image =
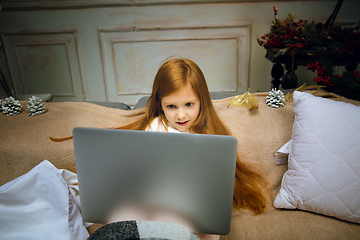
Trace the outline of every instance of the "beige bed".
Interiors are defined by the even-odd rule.
[[[26,173],[46,158],[57,167],[62,168],[67,165],[75,167],[75,163],[72,140],[61,142],[52,142],[49,137],[63,137],[70,136],[74,127],[95,127],[106,128],[117,127],[135,120],[143,113],[143,109],[131,110],[124,110],[106,107],[91,103],[77,102],[46,102],[48,112],[39,116],[29,117],[25,111],[15,116],[8,116],[0,113],[0,186]],[[275,152],[291,138],[294,119],[293,102],[288,103],[282,108],[271,108],[265,104],[266,93],[254,93],[259,102],[258,108],[250,110],[244,107],[229,108],[228,104],[231,98],[214,100],[214,105],[220,117],[238,140],[238,150],[242,160],[259,166],[271,186],[272,194],[274,198],[279,191],[283,175],[287,169],[287,165],[275,165]],[[256,216],[245,211],[238,211],[233,214],[230,234],[221,239],[360,239],[360,225],[313,213],[297,210],[282,210],[276,209],[270,205],[264,213]],[[350,101],[360,106],[360,103],[342,98],[337,100]],[[92,232],[99,226],[95,225],[88,229]],[[26,102],[21,102],[24,107]]]

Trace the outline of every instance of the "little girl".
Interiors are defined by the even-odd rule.
[[[212,104],[205,78],[199,66],[192,61],[187,59],[171,59],[163,64],[158,71],[154,80],[152,92],[145,109],[145,113],[139,120],[119,128],[120,129],[141,130],[154,131],[207,134],[230,135],[230,131],[227,128],[221,121],[216,112]],[[266,201],[269,197],[266,194],[267,183],[263,177],[259,174],[240,161],[237,155],[233,201],[234,210],[242,208],[250,210],[257,214],[264,211]],[[197,236],[201,239],[218,239],[220,236],[202,234]],[[69,138],[67,138],[57,140],[64,140]]]
[[[205,134],[231,135],[226,126],[222,123],[213,106],[208,89],[205,78],[199,66],[192,61],[187,59],[171,59],[163,64],[158,71],[155,77],[153,85],[152,93],[148,101],[145,114],[141,119],[120,128],[124,129],[157,131],[182,132]],[[246,208],[258,214],[264,211],[266,199],[265,192],[267,187],[267,183],[261,175],[253,171],[247,166],[237,157],[237,162],[234,187],[233,205],[234,209]]]

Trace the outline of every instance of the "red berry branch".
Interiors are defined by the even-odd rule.
[[[316,82],[321,85],[330,86],[328,87],[339,86],[345,86],[356,91],[359,91],[360,87],[360,72],[356,70],[350,71],[345,71],[341,76],[339,75],[334,75],[333,72],[333,68],[331,64],[331,63],[326,64],[322,62],[317,62],[310,64],[307,66],[310,70],[314,72],[317,71],[317,78],[314,79],[314,82]]]
[[[278,20],[278,9],[273,5],[274,17],[270,28],[270,32],[257,39],[258,44],[266,49],[273,52],[275,58],[281,55],[286,55],[291,57],[294,62],[295,56],[304,55],[308,56],[312,55],[317,57],[318,61],[308,65],[308,68],[314,72],[317,71],[317,77],[313,80],[322,85],[328,86],[328,89],[341,88],[354,93],[360,97],[360,80],[359,71],[346,71],[341,75],[335,75],[333,69],[333,63],[330,59],[345,57],[341,59],[347,59],[351,57],[354,59],[360,55],[360,37],[359,26],[352,28],[342,28],[339,26],[333,26],[329,27],[320,22],[318,24],[314,21],[309,22],[301,19],[295,22],[295,16],[290,14],[283,20]],[[351,60],[350,64],[356,64],[355,60]]]
[[[331,77],[327,75],[328,73],[327,69],[325,67],[324,63],[314,62],[316,63],[309,64],[307,67],[313,72],[317,71],[317,78],[314,79],[314,82],[320,83],[321,85],[330,86],[334,86],[335,84],[331,82]]]
[[[339,56],[346,54],[360,53],[360,37],[359,26],[352,28],[342,28],[338,26],[327,28],[326,29],[322,23],[315,23],[315,21],[310,22],[302,20],[296,21],[294,20],[295,16],[288,14],[288,16],[285,20],[281,21],[277,18],[278,12],[276,6],[273,7],[275,20],[272,20],[272,24],[269,33],[264,35],[257,39],[259,45],[265,48],[276,48],[285,50],[287,51],[279,51],[279,55],[300,53],[302,50],[310,51],[314,54],[327,54]]]

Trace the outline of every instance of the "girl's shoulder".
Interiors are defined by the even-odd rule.
[[[145,130],[148,131],[159,131],[164,132],[166,131],[164,127],[160,122],[160,120],[158,116],[157,118],[155,118],[151,121],[149,125]]]

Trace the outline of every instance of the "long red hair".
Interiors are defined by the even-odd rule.
[[[194,93],[200,101],[200,110],[198,118],[190,129],[191,133],[226,135],[232,135],[229,130],[222,122],[218,116],[213,106],[210,96],[205,78],[201,70],[197,64],[190,60],[186,59],[171,59],[163,64],[158,71],[155,77],[151,95],[147,103],[144,116],[138,120],[130,124],[120,127],[120,129],[145,130],[155,118],[159,117],[163,125],[167,127],[167,121],[161,108],[161,99],[166,96],[177,91],[188,84],[192,86]],[[243,208],[251,210],[258,214],[264,211],[267,197],[266,193],[268,185],[265,179],[257,172],[253,170],[247,165],[240,160],[238,155],[237,160],[235,177],[233,201],[233,208],[238,209]]]

